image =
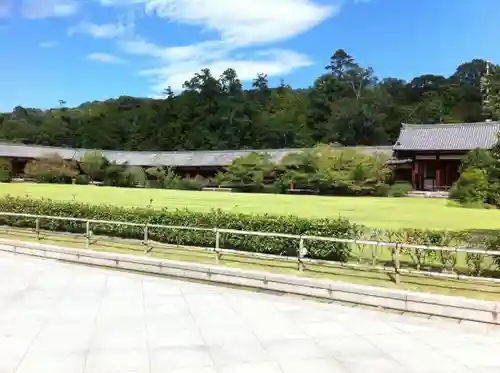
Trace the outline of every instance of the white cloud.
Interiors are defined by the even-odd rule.
[[[74,15],[79,10],[79,3],[75,0],[22,0],[21,11],[22,15],[26,18],[33,19],[37,19],[53,17],[64,17]]]
[[[98,24],[87,22],[83,22],[69,29],[68,32],[71,36],[76,33],[86,34],[91,36],[95,38],[114,38],[122,36],[126,34],[130,30],[129,26],[123,24],[117,23]]]
[[[316,0],[98,0],[101,4],[109,6],[141,6],[147,15],[173,22],[199,27],[202,31],[210,31],[216,34],[213,39],[186,45],[164,46],[153,43],[139,36],[130,37],[119,40],[118,44],[124,52],[150,58],[160,67],[141,71],[142,75],[151,77],[154,90],[159,92],[169,85],[176,89],[180,89],[185,81],[204,68],[210,68],[215,76],[230,67],[236,70],[241,80],[251,80],[259,73],[265,73],[271,76],[282,76],[298,68],[311,65],[312,61],[306,56],[291,50],[275,49],[276,44],[300,35],[338,13],[342,0],[330,0],[330,5],[322,5]],[[249,48],[271,48],[264,53],[258,49],[254,53],[259,56],[250,58],[238,57],[240,53],[248,52]]]
[[[306,56],[302,54],[287,50],[271,50],[259,53],[262,58],[234,58],[218,59],[210,61],[205,61],[198,59],[181,63],[172,63],[163,68],[143,70],[139,74],[151,77],[153,86],[151,87],[155,93],[161,92],[164,88],[170,86],[177,90],[181,88],[184,82],[192,78],[194,74],[205,68],[209,68],[214,76],[219,76],[229,67],[234,68],[242,81],[248,81],[253,79],[260,73],[265,73],[271,76],[277,76],[287,74],[298,68],[308,66],[312,64],[311,60]]]
[[[198,26],[219,33],[221,40],[241,46],[270,43],[288,39],[304,32],[320,23],[340,10],[340,5],[322,5],[310,0],[194,0],[145,0],[145,7],[146,12],[171,21]]]
[[[122,64],[127,62],[127,61],[117,56],[108,53],[100,52],[95,52],[97,53],[92,53],[87,56],[88,59],[91,60],[105,63],[114,64]]]
[[[38,45],[42,48],[53,48],[59,46],[60,43],[56,41],[45,41],[43,42],[42,42]]]

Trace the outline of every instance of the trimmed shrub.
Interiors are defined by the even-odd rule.
[[[28,162],[23,170],[26,177],[42,183],[61,183],[70,184],[72,181],[79,173],[74,162],[67,161],[57,154],[50,154],[45,157]]]
[[[75,184],[82,185],[88,185],[90,181],[88,176],[84,174],[80,174],[75,177]]]
[[[145,187],[147,183],[147,177],[145,171],[142,167],[132,166],[131,167],[127,167],[124,172],[124,178],[126,179],[126,183],[130,186],[143,187]]]
[[[187,177],[180,179],[177,185],[176,189],[185,190],[190,190],[199,191],[203,190],[203,189],[207,182],[202,176],[198,175],[193,178],[191,177]]]
[[[450,198],[464,204],[482,204],[487,201],[489,188],[488,181],[488,177],[487,172],[483,169],[475,168],[473,169],[469,169],[463,172],[457,182],[453,186],[450,191]]]
[[[383,183],[382,183],[375,188],[373,195],[379,197],[385,197],[389,196],[391,186],[387,184]]]
[[[13,173],[12,166],[11,162],[7,159],[3,158],[0,158],[0,182],[4,183],[8,183],[12,181],[12,175]]]
[[[357,238],[362,230],[361,227],[345,219],[309,219],[290,216],[257,215],[237,214],[215,210],[209,213],[192,212],[187,210],[178,210],[143,208],[125,208],[107,205],[94,205],[72,202],[60,202],[49,200],[14,198],[8,196],[0,199],[0,211],[41,215],[75,217],[87,219],[143,223],[178,226],[202,227],[279,233],[299,235],[313,235],[342,238]],[[231,249],[254,252],[268,253],[277,255],[296,256],[299,243],[297,239],[230,234],[223,233],[221,237],[220,247]],[[215,247],[215,232],[150,228],[148,232],[150,239],[160,242],[188,246]],[[315,241],[305,241],[309,256],[313,258],[346,261],[350,256],[350,246],[345,243],[335,243]],[[143,228],[122,225],[106,224],[91,224],[94,234],[116,237],[143,239]],[[78,233],[85,233],[85,223],[71,221],[40,219],[40,229]],[[0,216],[0,224],[21,227],[34,227],[34,219]]]
[[[389,197],[404,197],[408,196],[409,192],[413,189],[411,185],[407,183],[398,183],[390,186],[388,193]]]

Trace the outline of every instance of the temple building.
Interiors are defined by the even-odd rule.
[[[430,124],[423,125],[403,124],[399,137],[393,147],[393,155],[396,181],[410,181],[415,190],[422,190],[437,191],[448,190],[459,177],[459,171],[460,161],[466,153],[474,149],[491,149],[498,140],[498,135],[500,131],[500,122],[491,122],[451,124]]]

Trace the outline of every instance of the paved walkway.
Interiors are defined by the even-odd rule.
[[[0,373],[249,373],[357,373],[409,373],[500,372],[500,329],[402,316],[369,310],[225,288],[62,263],[0,252]]]

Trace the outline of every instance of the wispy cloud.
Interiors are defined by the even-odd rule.
[[[57,41],[46,41],[39,43],[39,45],[42,48],[53,48],[58,46],[61,44]]]
[[[77,13],[81,4],[75,0],[22,0],[21,7],[21,13],[25,18],[32,19],[37,19],[55,17],[65,17],[73,15]]]
[[[114,38],[119,37],[124,35],[131,30],[131,26],[119,23],[115,23],[97,24],[88,22],[84,22],[72,27],[68,30],[68,34],[71,35],[78,33],[85,34],[89,35],[95,38]]]
[[[244,56],[239,58],[232,57],[217,59],[210,61],[206,61],[199,59],[195,59],[190,62],[185,60],[183,63],[171,63],[162,68],[141,70],[140,74],[151,78],[152,87],[152,92],[161,92],[165,87],[170,86],[177,90],[181,88],[186,80],[190,79],[194,73],[198,72],[202,69],[209,68],[215,76],[221,75],[223,71],[230,67],[236,70],[239,78],[243,81],[248,81],[254,79],[258,73],[265,73],[269,76],[278,76],[287,74],[298,68],[309,66],[313,63],[307,56],[293,51],[285,50],[268,50],[255,57],[248,57]]]
[[[101,52],[95,52],[97,53],[92,53],[88,55],[87,54],[87,59],[104,63],[115,64],[122,64],[127,62],[127,61],[119,57],[112,54]]]
[[[187,45],[169,46],[155,44],[140,36],[123,38],[117,42],[122,50],[128,53],[152,58],[160,67],[139,72],[151,78],[154,91],[160,91],[169,85],[177,89],[196,72],[205,67],[210,68],[214,74],[219,74],[228,67],[236,68],[241,80],[250,80],[260,73],[266,73],[270,76],[279,76],[313,63],[307,56],[295,51],[274,48],[277,43],[288,40],[309,30],[339,12],[342,0],[331,0],[328,5],[324,5],[315,0],[182,0],[99,0],[103,5],[112,6],[134,5],[142,7],[147,15],[172,22],[199,27],[201,33],[208,30],[216,33],[217,38]],[[251,57],[240,56],[251,49],[258,48]]]
[[[184,0],[147,0],[145,7],[146,12],[168,20],[202,27],[202,28],[218,32],[222,41],[242,46],[269,43],[285,40],[302,33],[322,22],[340,9],[339,5],[324,5],[308,0],[242,0],[238,1],[230,0],[202,0],[198,1]]]

